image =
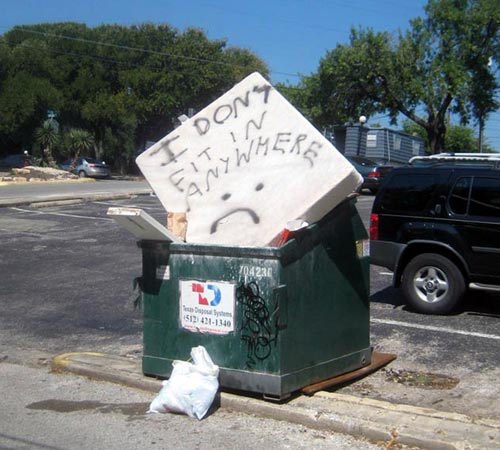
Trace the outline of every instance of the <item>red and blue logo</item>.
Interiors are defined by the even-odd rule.
[[[204,284],[200,283],[192,283],[192,292],[198,293],[198,305],[212,306],[214,307],[220,304],[221,298],[221,293],[220,289],[216,286],[211,284],[206,284],[207,292],[211,291],[213,298],[209,301],[207,297],[204,296],[205,290]]]

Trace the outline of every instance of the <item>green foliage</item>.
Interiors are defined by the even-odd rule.
[[[43,159],[46,164],[50,166],[55,167],[56,165],[52,153],[52,149],[55,144],[57,144],[60,138],[57,126],[50,120],[45,120],[42,125],[42,126],[35,129],[34,137],[35,143],[40,144],[43,149]]]
[[[45,148],[50,147],[57,143],[59,139],[59,134],[56,127],[55,127],[53,122],[49,120],[45,120],[41,126],[35,130],[35,142],[39,144]]]
[[[496,0],[429,0],[426,9],[426,17],[413,20],[410,29],[396,37],[369,29],[352,30],[349,45],[339,45],[325,55],[320,62],[317,73],[303,79],[300,86],[304,93],[296,97],[302,110],[319,126],[355,120],[362,114],[369,116],[377,112],[388,112],[394,123],[401,114],[423,129],[432,152],[444,150],[447,112],[451,111],[460,116],[463,124],[474,122],[483,123],[487,116],[499,106],[495,98],[495,92],[499,87],[498,80],[488,65],[490,59],[496,64],[500,64],[500,3]]]
[[[459,126],[450,126],[447,131],[445,139],[445,150],[448,152],[466,152],[470,153],[479,152],[477,131],[469,127]],[[494,150],[488,144],[483,142],[481,146],[481,153],[494,153]]]
[[[94,138],[92,134],[85,130],[76,128],[72,128],[66,133],[65,140],[67,143],[67,150],[73,158],[69,168],[70,172],[75,166],[77,160],[81,154],[85,152],[89,152],[94,146]]]
[[[69,22],[15,27],[0,38],[0,144],[13,151],[31,147],[35,140],[34,131],[47,117],[48,109],[58,111],[57,119],[63,132],[75,128],[88,131],[93,136],[96,158],[104,158],[124,171],[131,167],[136,150],[144,148],[146,142],[160,139],[173,128],[174,119],[190,109],[200,110],[248,74],[256,70],[268,77],[268,70],[262,60],[246,49],[227,48],[224,40],[209,40],[202,30],[190,29],[180,32],[166,24],[143,24],[130,26],[106,25],[90,28],[83,24]],[[68,151],[65,142],[51,143],[51,150],[62,155]]]
[[[67,151],[72,155],[72,159],[68,170],[71,171],[75,168],[78,159],[83,152],[87,152],[94,148],[94,139],[92,135],[88,131],[76,128],[71,128],[66,134],[65,139],[67,143]]]
[[[58,92],[48,80],[36,77],[24,71],[19,71],[6,77],[0,85],[0,142],[8,147],[16,142],[20,148],[29,147],[33,141],[34,129],[46,118],[47,105],[57,105],[61,98]]]
[[[445,143],[443,151],[450,152],[464,152],[471,153],[478,151],[478,140],[477,133],[473,128],[457,125],[452,125],[447,127],[447,130],[445,138]],[[418,136],[424,139],[427,153],[432,153],[427,140],[427,136],[424,129],[416,124],[416,123],[409,120],[404,120],[402,130],[404,133]],[[493,152],[492,148],[486,144],[483,143],[481,152],[488,153]]]
[[[357,121],[360,115],[370,115],[386,108],[380,104],[381,100],[375,81],[383,65],[388,66],[391,54],[390,39],[389,35],[385,33],[376,33],[371,30],[351,30],[350,45],[339,45],[334,49],[328,52],[320,61],[317,73],[303,78],[296,91],[289,89],[284,90],[286,96],[311,120],[320,128],[342,124],[352,121]]]
[[[445,147],[446,151],[455,152],[473,152],[477,151],[477,135],[476,137],[473,129],[461,126],[450,126],[447,131],[445,141]]]
[[[414,122],[408,119],[404,119],[403,122],[402,131],[407,134],[420,137],[425,140],[425,144],[426,150],[429,154],[430,153],[429,142],[428,144],[427,135],[425,129],[418,125]]]

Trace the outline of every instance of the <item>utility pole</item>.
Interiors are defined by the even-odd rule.
[[[359,118],[358,140],[357,150],[357,154],[358,156],[360,155],[361,147],[361,141],[362,137],[363,129],[364,124],[367,122],[367,117],[363,115],[362,114]]]
[[[478,143],[478,152],[481,153],[482,151],[482,146],[484,130],[484,119],[482,115],[479,119],[479,124]]]

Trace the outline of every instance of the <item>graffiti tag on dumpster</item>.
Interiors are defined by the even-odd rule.
[[[212,103],[141,154],[137,159],[138,165],[167,211],[187,214],[187,241],[200,243],[259,246],[266,245],[279,234],[288,221],[299,218],[312,223],[320,218],[353,191],[361,181],[361,177],[333,145],[258,73],[253,73]]]
[[[218,282],[191,280],[181,280],[179,283],[179,289],[180,293],[179,298],[179,310],[181,327],[196,332],[218,334],[226,334],[234,331],[235,327],[234,321],[235,299],[235,285],[230,283],[217,281]]]
[[[271,355],[273,347],[276,344],[278,335],[278,328],[276,324],[273,325],[272,316],[263,298],[260,294],[260,290],[258,285],[254,280],[246,284],[242,284],[237,288],[236,293],[238,303],[242,305],[243,311],[243,322],[241,325],[241,340],[245,342],[247,349],[247,357],[246,364],[247,368],[252,369],[258,361],[262,361],[266,359]]]

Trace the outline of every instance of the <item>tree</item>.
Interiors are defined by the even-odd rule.
[[[81,129],[75,128],[71,128],[67,133],[68,150],[70,151],[72,158],[68,171],[72,171],[75,167],[78,159],[82,152],[86,152],[94,148],[94,138],[88,131]]]
[[[299,85],[300,91],[292,93],[292,98],[305,103],[304,113],[316,124],[321,128],[356,121],[362,115],[369,116],[378,111],[384,111],[385,107],[381,102],[380,94],[374,82],[377,73],[390,65],[391,53],[388,34],[363,31],[351,30],[351,45],[339,45],[333,50],[328,52],[320,62],[318,72],[308,77],[304,77]]]
[[[486,153],[491,153],[495,151],[487,144],[483,142],[480,149],[478,144],[479,138],[471,127],[452,125],[448,127],[445,139],[445,145],[446,151],[453,152],[460,152],[473,153],[477,152]]]
[[[52,70],[51,64],[43,58],[45,47],[32,42],[26,42],[26,47],[22,46],[11,48],[6,39],[0,38],[0,142],[8,148],[12,147],[19,151],[22,148],[30,148],[33,142],[34,131],[47,116],[47,109],[57,109],[61,101],[60,93],[47,76]]]
[[[143,149],[147,141],[157,141],[174,128],[174,119],[191,108],[196,111],[207,105],[252,71],[259,70],[264,76],[268,76],[268,69],[262,60],[248,50],[228,47],[225,40],[210,40],[203,31],[189,28],[182,33],[166,24],[144,24],[131,26],[103,25],[93,28],[77,23],[60,23],[17,26],[0,37],[0,141],[8,151],[33,144],[34,131],[47,116],[47,109],[56,109],[62,129],[72,127],[88,130],[94,137],[96,156],[118,164],[123,170],[130,165],[137,150]]]
[[[426,9],[428,14],[427,27],[439,40],[442,45],[442,50],[440,55],[447,67],[452,67],[447,73],[452,72],[456,79],[464,85],[459,86],[454,101],[453,112],[460,113],[463,125],[470,123],[472,118],[479,126],[478,150],[481,149],[482,132],[487,116],[498,108],[499,104],[494,97],[499,86],[497,78],[489,67],[494,60],[499,61],[500,25],[500,5],[497,0],[430,0]],[[456,72],[461,70],[462,74]]]
[[[445,147],[447,152],[462,152],[471,153],[478,152],[478,138],[475,134],[473,129],[469,127],[457,125],[448,125],[445,140]],[[407,134],[419,136],[424,139],[427,153],[430,153],[430,150],[425,130],[421,127],[407,119],[403,121],[403,126],[402,131]],[[481,152],[486,153],[490,153],[494,150],[488,145],[483,142]]]
[[[430,149],[425,130],[414,122],[408,119],[403,120],[402,132],[413,136],[417,136],[421,138],[425,141],[425,147],[427,152],[430,153]]]
[[[224,60],[229,72],[227,76],[229,78],[237,81],[241,80],[250,74],[256,71],[268,79],[269,76],[268,69],[262,59],[261,59],[249,50],[235,47],[231,47],[224,49],[223,54]]]
[[[45,120],[41,126],[35,130],[35,142],[41,145],[43,150],[43,158],[50,167],[57,167],[53,157],[51,149],[58,142],[59,138],[59,134],[57,128],[51,120]]]
[[[477,136],[474,135],[474,131],[472,128],[460,126],[449,126],[446,134],[445,141],[445,146],[447,151],[454,152],[473,152],[477,151]]]
[[[500,3],[496,0],[429,0],[425,9],[427,17],[414,19],[409,30],[394,37],[387,33],[361,29],[352,29],[349,45],[340,45],[328,52],[320,62],[317,73],[303,79],[300,86],[305,92],[299,99],[304,112],[320,126],[329,123],[341,123],[363,114],[368,116],[376,112],[388,112],[394,124],[401,114],[424,129],[432,152],[439,152],[445,148],[446,121],[448,112],[452,112],[460,116],[463,124],[484,119],[499,106],[494,97],[499,86],[498,81],[486,65],[491,58],[496,64],[500,64]]]

